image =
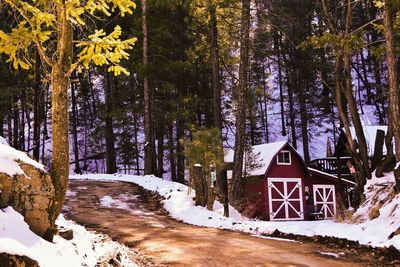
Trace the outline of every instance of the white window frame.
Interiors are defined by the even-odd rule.
[[[291,151],[289,150],[281,150],[276,157],[277,164],[280,165],[290,165],[292,164],[291,155]],[[282,153],[286,153],[286,151],[289,155],[289,161],[288,163],[284,162],[279,162],[279,154]]]

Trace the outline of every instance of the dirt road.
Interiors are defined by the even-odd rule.
[[[107,234],[116,240],[136,249],[151,259],[146,265],[167,266],[319,266],[360,266],[351,259],[345,258],[335,259],[334,257],[321,254],[330,251],[324,247],[314,244],[305,244],[264,239],[254,237],[240,233],[193,226],[179,222],[168,217],[160,205],[158,196],[150,194],[134,184],[120,182],[116,183],[85,181],[71,181],[69,185],[69,192],[65,205],[64,211],[69,218],[91,229]],[[361,258],[358,262],[363,262]]]

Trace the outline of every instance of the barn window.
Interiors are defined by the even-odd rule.
[[[279,153],[277,157],[277,164],[280,165],[291,165],[291,152],[289,151],[284,150]]]

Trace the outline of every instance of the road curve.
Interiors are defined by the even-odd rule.
[[[160,206],[156,196],[147,193],[139,187],[133,184],[121,182],[105,182],[81,180],[72,180],[69,184],[69,193],[65,202],[64,211],[67,217],[93,230],[107,234],[113,239],[136,249],[152,260],[145,265],[166,266],[304,266],[361,266],[347,258],[337,259],[319,253],[328,251],[316,244],[304,244],[271,240],[253,237],[242,233],[194,226],[182,223],[168,217]],[[113,205],[107,207],[111,201]]]

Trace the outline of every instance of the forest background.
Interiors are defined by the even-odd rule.
[[[117,8],[107,20],[94,20],[84,17],[85,28],[78,23],[73,25],[73,36],[85,41],[95,29],[103,29],[108,35],[120,24],[125,39],[135,36],[139,39],[129,52],[129,59],[120,64],[129,71],[129,75],[117,76],[107,71],[108,67],[91,65],[71,73],[69,90],[70,162],[75,173],[90,172],[152,174],[185,183],[185,139],[191,139],[195,131],[216,128],[221,147],[232,147],[236,150],[233,180],[233,199],[239,200],[243,158],[247,146],[283,140],[288,140],[303,156],[306,163],[318,157],[326,156],[325,147],[336,143],[340,130],[344,129],[349,141],[348,149],[361,175],[360,188],[371,175],[362,124],[389,125],[388,140],[400,140],[399,94],[397,76],[399,1],[380,1],[242,0],[141,0],[132,16],[124,16]],[[15,70],[5,54],[1,54],[0,81],[0,135],[5,137],[13,147],[27,152],[45,165],[50,166],[52,127],[50,69],[40,60],[40,52],[33,45],[26,50],[33,58]],[[0,31],[8,33],[19,24],[19,17],[4,3],[0,3]],[[348,129],[355,126],[358,144],[354,145]],[[390,159],[400,161],[400,148],[396,148]],[[4,47],[4,43],[0,42],[0,52]]]

